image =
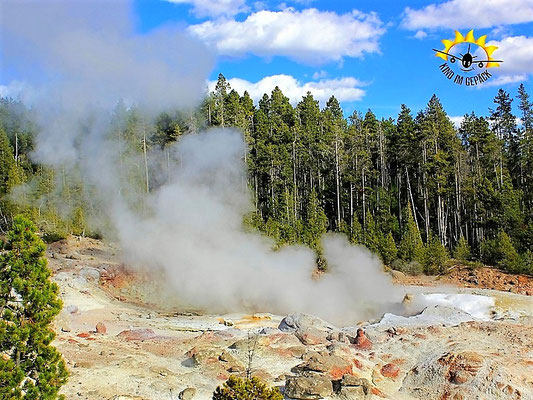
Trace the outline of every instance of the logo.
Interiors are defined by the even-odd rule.
[[[465,37],[459,31],[455,31],[455,40],[441,40],[445,47],[441,50],[434,49],[436,56],[441,58],[447,62],[440,65],[439,68],[446,78],[459,85],[474,86],[485,82],[493,76],[488,70],[490,68],[499,67],[502,60],[497,60],[492,57],[493,53],[499,48],[496,46],[488,46],[485,44],[487,36],[485,35],[475,39],[473,30],[471,29]]]

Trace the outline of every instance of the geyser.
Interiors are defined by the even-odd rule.
[[[213,311],[237,311],[246,310],[280,312],[304,311],[335,321],[351,322],[379,315],[402,297],[383,271],[379,260],[364,248],[351,246],[343,236],[328,234],[323,239],[323,248],[331,270],[316,281],[311,278],[315,257],[312,251],[300,246],[289,246],[273,252],[271,239],[243,229],[242,216],[252,210],[243,157],[243,135],[235,130],[219,129],[185,136],[163,154],[150,153],[151,176],[157,176],[158,185],[143,195],[131,187],[123,163],[136,163],[134,159],[124,160],[120,141],[110,134],[112,111],[119,99],[138,107],[146,122],[164,110],[195,106],[201,97],[212,59],[202,45],[171,26],[144,34],[135,34],[127,1],[113,3],[114,11],[105,10],[96,3],[8,2],[2,5],[3,18],[0,39],[5,63],[26,72],[23,98],[31,99],[40,130],[34,155],[35,160],[62,170],[78,170],[97,207],[114,228],[128,262],[164,271],[169,283],[183,303]]]

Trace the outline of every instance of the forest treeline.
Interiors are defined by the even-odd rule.
[[[128,164],[140,190],[151,191],[158,185],[150,173],[148,160],[152,151],[162,152],[183,134],[193,134],[208,127],[237,127],[243,132],[246,144],[242,154],[248,167],[248,180],[256,211],[245,218],[247,224],[274,238],[278,244],[303,243],[316,250],[318,267],[326,268],[320,243],[320,236],[327,231],[343,232],[352,243],[364,245],[392,267],[410,273],[441,273],[450,265],[449,258],[474,265],[479,262],[500,267],[512,272],[533,272],[533,104],[522,84],[514,95],[500,89],[494,98],[494,104],[485,117],[466,113],[459,128],[455,127],[436,95],[430,99],[425,109],[414,112],[404,105],[396,118],[378,119],[370,109],[364,114],[356,111],[346,119],[338,100],[332,95],[323,109],[310,92],[294,107],[278,87],[255,103],[248,93],[238,94],[220,74],[216,86],[196,110],[160,114],[153,124],[146,124],[139,111],[119,103],[113,115],[110,132],[126,144],[124,154],[145,154],[136,164]],[[29,157],[38,128],[32,122],[32,111],[13,99],[2,99],[0,106],[0,192],[3,196],[1,222],[3,230],[8,227],[13,214],[21,211],[29,215],[52,241],[68,233],[91,234],[87,227],[95,208],[76,174],[57,171],[32,163]],[[25,182],[30,189],[17,194],[17,185]],[[17,205],[12,199],[17,196],[25,199],[25,206]]]

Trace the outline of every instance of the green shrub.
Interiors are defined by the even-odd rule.
[[[217,387],[213,395],[213,400],[283,400],[283,396],[277,388],[270,388],[258,378],[254,377],[250,379],[246,378],[240,378],[235,376],[231,376],[222,386]]]
[[[391,263],[391,268],[398,271],[402,272],[405,274],[413,276],[419,275],[424,272],[423,267],[418,261],[406,261],[399,259],[397,259]]]
[[[55,230],[51,231],[45,231],[42,236],[43,241],[47,243],[51,243],[59,241],[65,239],[67,236],[66,232],[65,232],[61,230]]]

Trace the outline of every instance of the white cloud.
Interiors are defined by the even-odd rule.
[[[427,37],[428,36],[426,32],[422,30],[418,30],[414,36],[413,37],[417,39],[423,39]]]
[[[288,75],[280,74],[265,77],[257,82],[252,82],[237,78],[233,78],[228,80],[232,88],[242,95],[246,90],[254,100],[258,101],[265,93],[269,95],[277,85],[290,100],[292,104],[297,104],[308,91],[312,93],[315,99],[319,100],[323,104],[333,95],[340,101],[356,101],[362,99],[366,92],[360,87],[366,84],[353,77],[347,77],[332,79],[326,79],[315,81],[302,83],[292,76]],[[208,84],[210,90],[214,90],[217,81],[210,81]]]
[[[246,0],[166,0],[166,1],[179,4],[189,4],[193,6],[192,13],[198,17],[217,17],[222,15],[225,16],[231,16],[250,10],[246,5]]]
[[[527,75],[523,74],[517,75],[497,75],[493,77],[493,78],[486,82],[481,86],[475,88],[482,88],[487,87],[496,86],[500,87],[509,84],[514,84],[520,82],[527,81]]]
[[[250,53],[264,57],[280,55],[312,64],[318,64],[330,61],[340,61],[344,57],[360,57],[367,53],[379,52],[379,38],[386,32],[383,23],[375,13],[366,14],[356,10],[346,14],[340,15],[334,12],[322,11],[313,8],[300,11],[290,8],[280,11],[271,11],[263,10],[251,14],[243,21],[225,18],[189,26],[189,32],[215,48],[221,55],[239,56]]]
[[[456,128],[459,128],[463,120],[464,116],[449,116],[449,118],[452,122]]]
[[[482,85],[483,87],[490,86],[501,86],[526,81],[529,76],[533,75],[533,37],[519,36],[507,37],[499,41],[491,41],[486,44],[499,47],[494,53],[492,57],[503,60],[499,67],[495,68],[491,68],[488,70],[494,77]]]
[[[533,21],[533,0],[487,0],[483,1],[475,0],[451,0],[446,2],[437,4],[432,4],[420,9],[414,9],[407,7],[404,11],[402,22],[403,26],[408,29],[413,30],[428,28],[453,28],[457,29],[466,28],[487,28],[500,25],[524,23]]]
[[[320,71],[316,71],[312,76],[313,79],[315,80],[319,79],[324,78],[329,75],[328,74],[327,71],[323,70]]]
[[[507,37],[499,41],[491,41],[486,44],[500,47],[494,52],[493,57],[504,61],[499,68],[502,72],[520,74],[529,74],[533,73],[533,37],[519,36],[512,37]]]

